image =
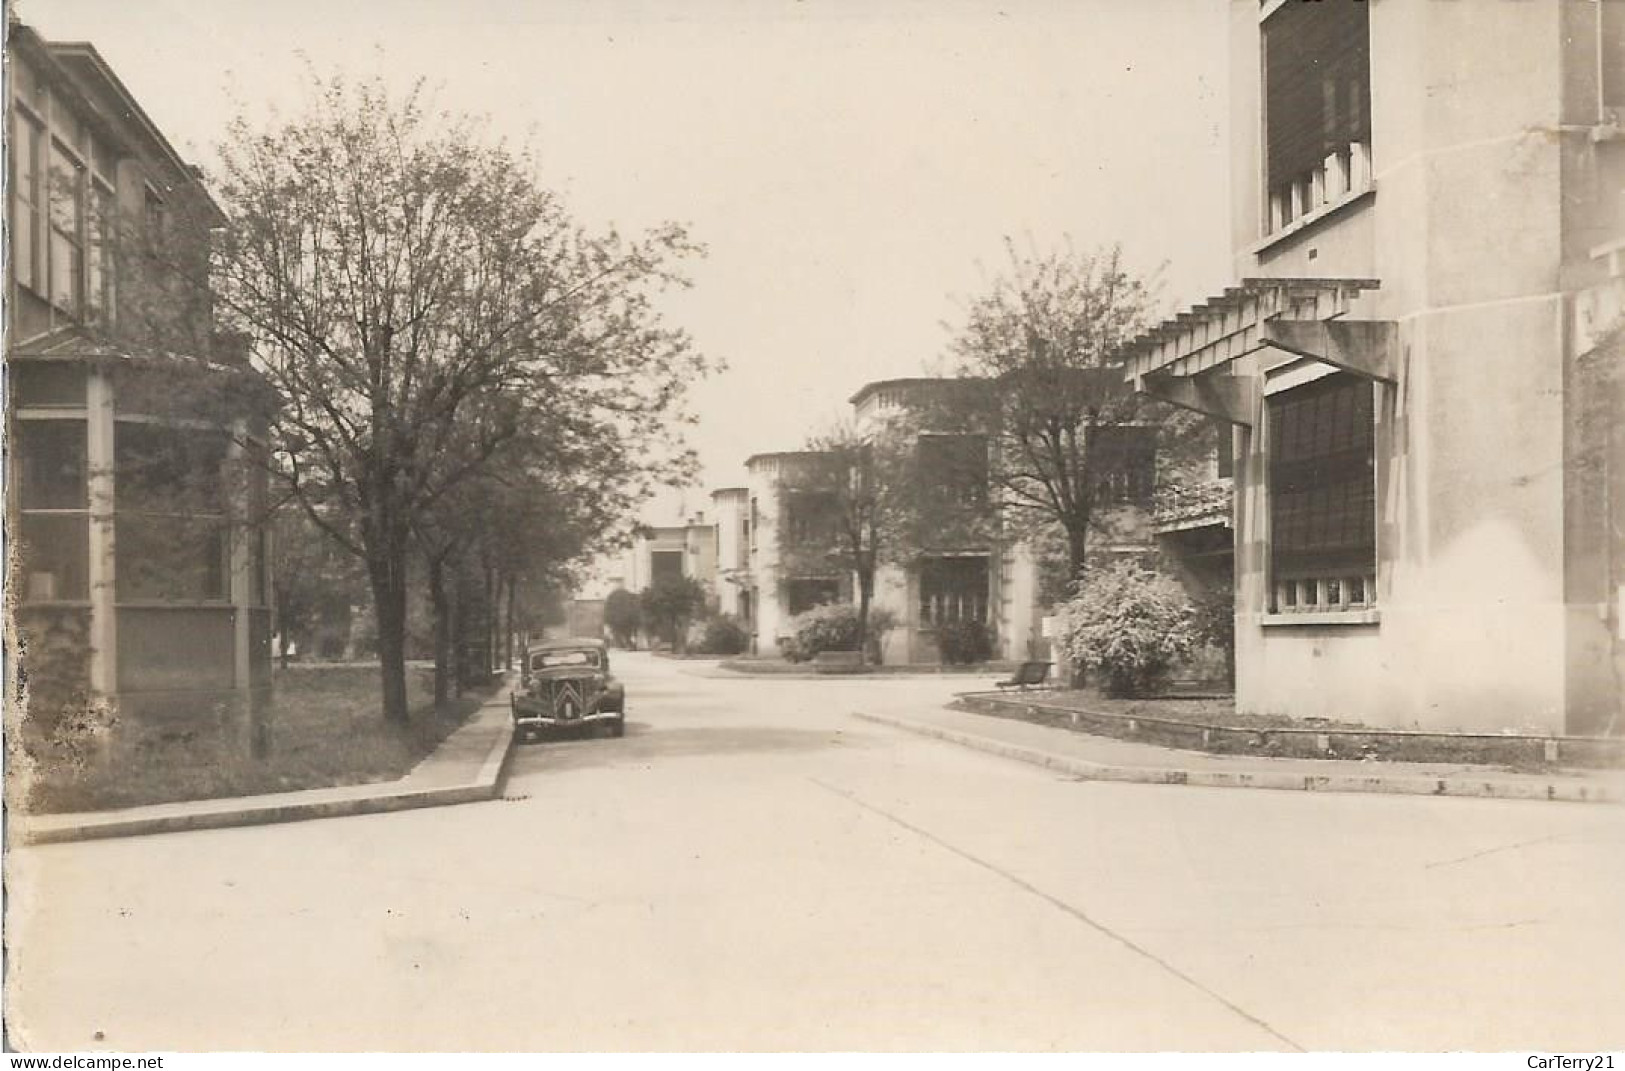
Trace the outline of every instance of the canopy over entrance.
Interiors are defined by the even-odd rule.
[[[1397,331],[1395,322],[1348,319],[1347,312],[1362,292],[1380,286],[1374,279],[1301,278],[1249,278],[1151,330],[1118,351],[1127,378],[1133,389],[1183,407],[1249,427],[1257,417],[1260,377],[1250,370],[1242,372],[1232,363],[1266,346],[1329,364],[1371,379],[1393,382]]]

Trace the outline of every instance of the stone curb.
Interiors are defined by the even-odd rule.
[[[1625,740],[1617,738],[1394,729],[1335,725],[1246,727],[1148,714],[1118,713],[1044,702],[1042,693],[967,692],[959,693],[951,708],[1045,725],[1034,716],[1041,714],[1052,720],[1061,718],[1090,735],[1169,748],[1187,749],[1230,758],[1322,759],[1334,743],[1341,748],[1376,749],[1379,742],[1391,752],[1374,756],[1381,761],[1490,765],[1510,764],[1522,761],[1566,764],[1596,770],[1618,769],[1625,758]],[[1293,745],[1287,752],[1262,755],[1209,746],[1222,740],[1256,746],[1266,740]],[[1436,753],[1424,756],[1392,754],[1395,744],[1431,745]],[[1451,756],[1441,752],[1470,745],[1483,749],[1476,757]]]
[[[503,727],[472,778],[456,784],[419,788],[409,786],[417,772],[435,757],[433,752],[399,780],[366,785],[308,789],[284,793],[132,808],[118,811],[40,816],[18,820],[17,844],[33,845],[333,818],[486,801],[499,797],[514,735],[511,721]],[[481,711],[506,702],[506,691],[481,706]]]
[[[1073,775],[1086,780],[1148,784],[1305,791],[1467,797],[1614,804],[1625,802],[1619,791],[1608,786],[1558,780],[1534,782],[1470,776],[1428,777],[1385,775],[1322,775],[1269,771],[1233,771],[1109,765],[1043,751],[990,738],[910,720],[853,711],[859,719]]]

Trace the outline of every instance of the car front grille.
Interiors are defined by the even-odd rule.
[[[596,693],[593,681],[582,679],[549,680],[546,689],[548,707],[553,717],[563,720],[575,720],[590,712]]]

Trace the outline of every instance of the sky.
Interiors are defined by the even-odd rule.
[[[535,147],[544,184],[559,191],[582,224],[633,231],[671,219],[687,224],[709,254],[690,268],[694,287],[665,301],[667,316],[729,370],[691,388],[704,483],[650,504],[642,519],[663,524],[707,505],[711,488],[741,484],[748,455],[793,448],[848,410],[845,402],[863,383],[936,371],[965,307],[1000,272],[1007,237],[1028,248],[1122,242],[1131,267],[1161,271],[1168,308],[1192,304],[1228,284],[1225,3],[1220,0],[686,0],[682,3],[611,0],[16,0],[16,13],[50,39],[90,40],[184,156],[208,170],[230,119],[298,105],[310,71],[382,75],[403,87],[425,77],[449,110],[490,115],[491,132]]]

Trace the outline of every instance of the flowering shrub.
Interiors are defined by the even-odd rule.
[[[833,603],[817,606],[792,618],[790,623],[794,636],[794,656],[786,655],[793,661],[813,660],[820,652],[831,650],[856,650],[858,646],[858,615],[855,607],[846,604]]]
[[[1141,694],[1162,678],[1175,663],[1188,656],[1198,640],[1195,608],[1176,579],[1131,562],[1119,562],[1090,572],[1079,594],[1063,606],[1060,644],[1065,653],[1076,663],[1101,674],[1108,691],[1117,695]]]

